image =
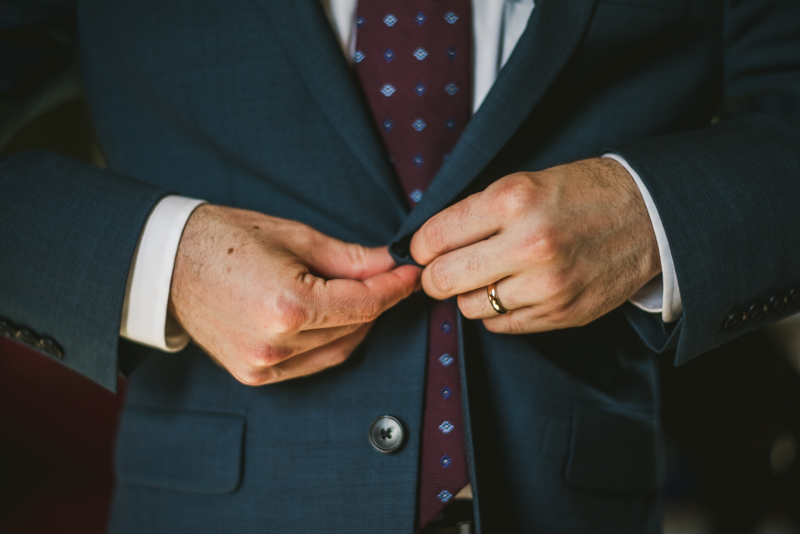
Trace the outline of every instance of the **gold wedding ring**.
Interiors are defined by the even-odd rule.
[[[493,309],[499,314],[504,314],[508,312],[501,304],[498,296],[495,283],[492,283],[487,286],[487,292],[489,301]]]

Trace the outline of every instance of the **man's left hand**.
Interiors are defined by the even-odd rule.
[[[418,263],[425,266],[421,282],[426,293],[438,300],[458,295],[458,305],[465,317],[482,320],[488,330],[498,333],[529,333],[585,325],[622,304],[661,270],[657,243],[644,201],[633,179],[619,163],[607,158],[596,158],[554,167],[543,171],[517,173],[501,178],[486,189],[467,198],[430,218],[412,238],[411,254]],[[486,286],[495,282],[498,299],[508,313],[500,314],[491,307]]]

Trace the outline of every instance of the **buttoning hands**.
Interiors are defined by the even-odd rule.
[[[607,158],[594,158],[539,171],[518,173],[501,178],[483,191],[466,198],[429,219],[412,238],[410,250],[414,259],[425,268],[422,274],[422,286],[426,293],[437,300],[457,296],[458,306],[466,318],[482,320],[488,330],[497,333],[530,333],[585,325],[621,305],[661,270],[657,243],[645,203],[632,177],[618,162]],[[500,314],[491,306],[486,287],[495,282],[497,298],[508,313]]]
[[[414,266],[396,266],[386,248],[369,248],[336,240],[300,223],[254,212],[212,205],[201,205],[190,217],[180,242],[173,272],[169,310],[197,344],[239,381],[248,385],[262,385],[311,374],[344,362],[365,337],[376,318],[418,288],[421,270]]]

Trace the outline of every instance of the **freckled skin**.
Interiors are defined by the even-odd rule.
[[[344,361],[365,337],[378,315],[412,293],[418,286],[421,269],[413,266],[396,267],[386,247],[371,249],[335,240],[303,224],[249,211],[205,204],[196,209],[187,223],[177,253],[170,293],[169,312],[209,356],[245,385],[261,385],[316,373]]]

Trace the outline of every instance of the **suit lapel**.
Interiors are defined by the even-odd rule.
[[[399,210],[405,214],[407,210],[403,192],[385,153],[380,136],[375,130],[368,107],[361,96],[361,89],[344,57],[319,0],[288,0],[282,1],[260,0],[273,27],[315,99],[369,174],[397,204]]]
[[[580,40],[588,23],[595,0],[539,0],[526,29],[486,98],[468,125],[446,164],[442,167],[420,202],[405,221],[398,237],[412,233],[429,218],[447,205],[486,167],[508,141],[541,98],[569,59]]]
[[[582,37],[591,15],[595,0],[539,0],[528,25],[488,95],[468,125],[446,164],[442,167],[421,201],[406,219],[398,236],[404,236],[416,230],[426,220],[446,206],[485,168],[507,142],[542,97],[568,60]],[[361,96],[361,90],[344,57],[319,0],[302,0],[282,1],[260,0],[274,28],[316,100],[370,175],[397,204],[399,210],[406,210],[403,194],[371,119],[368,107]]]

